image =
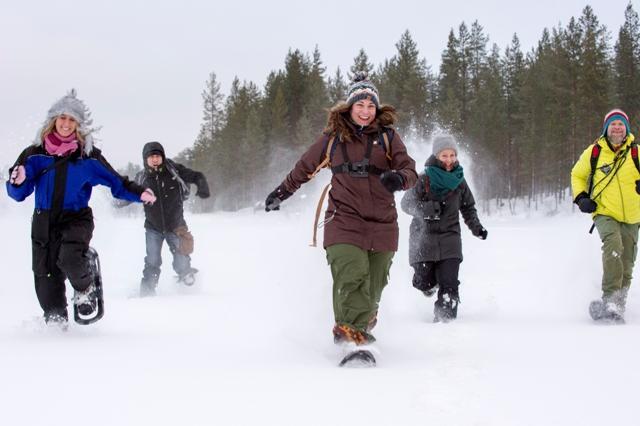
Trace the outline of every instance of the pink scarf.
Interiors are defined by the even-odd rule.
[[[64,156],[74,152],[78,147],[78,142],[76,139],[75,132],[67,137],[63,137],[54,131],[45,136],[44,140],[45,150],[50,154],[56,156]]]

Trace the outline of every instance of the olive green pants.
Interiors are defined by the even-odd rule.
[[[377,312],[382,292],[388,281],[389,272],[395,252],[385,252],[365,251],[354,245],[348,244],[336,244],[326,248],[327,260],[331,268],[333,280],[333,303],[335,320],[337,324],[345,324],[362,331],[366,330],[368,322]]]
[[[602,284],[603,298],[609,297],[616,292],[623,290],[627,291],[631,283],[633,268],[637,252],[637,245],[639,224],[630,224],[619,222],[607,216],[597,215],[594,219],[595,224],[602,242],[602,255],[603,271]]]

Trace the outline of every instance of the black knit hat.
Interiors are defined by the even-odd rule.
[[[348,90],[348,94],[346,102],[350,106],[359,100],[370,98],[377,108],[379,108],[379,96],[378,91],[374,84],[369,80],[367,74],[363,72],[359,72],[355,74],[354,79]]]

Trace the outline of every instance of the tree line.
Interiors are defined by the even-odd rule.
[[[328,74],[318,47],[310,54],[292,48],[285,57],[283,69],[271,71],[262,89],[252,82],[235,78],[227,95],[223,94],[215,72],[211,72],[202,93],[203,113],[201,128],[193,145],[179,154],[178,161],[205,173],[212,187],[212,198],[197,203],[199,211],[235,210],[253,205],[267,194],[293,165],[299,156],[324,129],[328,108],[345,98],[349,82],[356,72],[366,71],[380,91],[381,101],[397,107],[399,119],[397,129],[404,140],[425,144],[436,131],[453,133],[473,159],[474,189],[485,210],[524,199],[532,207],[544,197],[553,196],[557,203],[567,201],[570,170],[582,150],[598,136],[604,114],[616,106],[628,112],[633,129],[640,118],[640,19],[630,2],[624,12],[625,20],[613,42],[610,31],[601,24],[590,6],[586,6],[578,18],[571,18],[567,25],[543,30],[537,45],[524,53],[516,33],[503,51],[495,44],[491,45],[483,27],[476,21],[469,26],[464,22],[450,31],[437,74],[421,57],[417,43],[408,30],[400,36],[394,56],[375,66],[362,48],[345,74],[340,68]],[[425,159],[415,158],[419,165]]]

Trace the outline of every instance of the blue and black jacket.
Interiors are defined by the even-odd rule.
[[[113,196],[120,199],[131,201],[140,201],[140,196],[145,189],[117,173],[102,155],[100,150],[94,147],[89,154],[78,149],[68,157],[55,157],[47,153],[42,145],[25,148],[14,165],[24,165],[26,173],[26,180],[20,185],[13,185],[7,181],[6,185],[8,195],[18,201],[22,201],[35,191],[35,209],[49,211],[56,215],[66,212],[77,212],[88,207],[88,203],[91,196],[93,186],[104,185],[109,187]]]

